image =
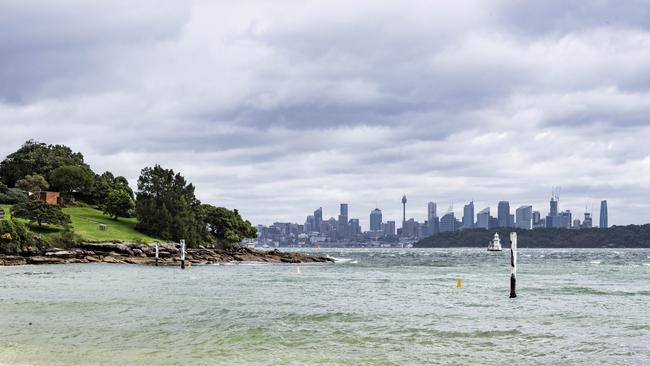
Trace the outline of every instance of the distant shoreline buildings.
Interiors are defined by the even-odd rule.
[[[437,202],[427,202],[427,219],[423,224],[411,218],[407,219],[406,210],[407,198],[405,194],[402,198],[402,228],[396,228],[396,221],[385,221],[381,209],[375,208],[369,213],[369,230],[363,231],[357,218],[349,218],[349,205],[341,202],[338,218],[323,219],[323,210],[321,206],[307,217],[304,224],[276,222],[269,226],[258,225],[258,240],[265,245],[274,246],[313,246],[338,244],[348,246],[392,246],[396,244],[410,242],[439,233],[478,228],[487,229],[505,228],[509,227],[528,230],[539,228],[584,229],[593,229],[592,214],[586,210],[582,221],[578,218],[573,218],[571,210],[559,211],[559,197],[553,193],[549,202],[549,212],[545,217],[538,211],[534,211],[532,205],[522,205],[512,214],[509,201],[498,201],[496,217],[492,216],[490,207],[485,207],[476,214],[473,200],[464,206],[462,221],[456,218],[452,206],[442,217],[438,217]],[[607,200],[602,200],[600,207],[600,216],[599,227],[608,228]]]

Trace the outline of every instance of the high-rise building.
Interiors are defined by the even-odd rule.
[[[401,200],[403,207],[403,215],[402,230],[404,233],[404,230],[406,222],[405,208],[407,201],[407,199],[405,195],[404,194]]]
[[[490,208],[488,207],[479,212],[477,215],[476,228],[490,229]]]
[[[312,229],[314,231],[321,232],[322,218],[322,207],[320,207],[316,210],[315,210],[313,215],[314,219],[314,225]]]
[[[580,229],[581,227],[581,223],[580,219],[577,218],[573,220],[573,224],[571,228],[574,229]]]
[[[450,212],[441,217],[439,227],[440,225],[440,233],[445,232],[454,231],[457,229],[456,226],[456,221],[455,216],[453,212]]]
[[[348,204],[346,203],[341,203],[340,206],[340,213],[338,219],[338,236],[342,238],[346,238],[348,230],[347,231],[348,225]]]
[[[376,208],[370,212],[370,231],[378,232],[382,230],[382,213],[380,209]]]
[[[567,210],[562,212],[558,214],[559,222],[559,226],[556,226],[560,228],[570,229],[572,224],[572,214],[570,210]]]
[[[382,225],[383,229],[384,235],[391,236],[395,236],[396,232],[396,228],[395,221],[387,221],[386,223]]]
[[[508,201],[500,201],[498,204],[498,223],[499,227],[509,227],[511,226],[510,219],[510,206]]]
[[[427,220],[428,222],[432,222],[434,217],[437,217],[437,204],[434,202],[430,202],[428,203],[427,214]]]
[[[348,204],[346,203],[341,203],[340,206],[340,215],[343,216],[348,216]]]
[[[315,231],[315,222],[314,217],[313,215],[309,215],[306,220],[304,226],[304,232],[308,234],[311,232]]]
[[[429,227],[429,233],[432,235],[438,234],[440,231],[440,221],[439,217],[435,216],[435,218],[434,216],[431,222],[430,220],[427,224]]]
[[[360,224],[359,223],[359,219],[350,219],[348,225],[349,231],[349,235],[351,236],[355,236],[360,234],[361,232]]]
[[[528,205],[524,205],[516,209],[516,218],[515,227],[523,229],[533,229],[533,217],[532,206]]]
[[[600,228],[608,228],[608,213],[607,200],[603,200],[601,201],[600,210]]]
[[[545,223],[546,228],[560,228],[561,224],[559,215],[558,211],[559,211],[558,203],[559,203],[555,196],[552,196],[550,200],[550,209],[549,213],[546,218]]]
[[[558,205],[558,200],[554,197],[552,197],[550,201],[550,209],[549,216],[557,216],[559,212]]]
[[[533,211],[532,215],[533,227],[541,227],[543,226],[542,223],[541,213],[538,211]]]
[[[470,203],[464,206],[462,224],[462,229],[472,229],[474,226],[474,204],[472,200]]]
[[[582,223],[581,228],[586,229],[592,228],[593,225],[592,220],[591,214],[592,213],[586,212],[584,214],[584,219]]]

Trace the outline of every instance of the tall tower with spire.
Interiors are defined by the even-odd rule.
[[[403,195],[401,202],[402,202],[403,208],[403,216],[402,229],[404,229],[406,224],[405,205],[406,207],[407,199],[405,195]]]

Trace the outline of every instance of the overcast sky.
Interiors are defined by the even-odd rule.
[[[650,223],[650,7],[646,1],[392,1],[234,1],[230,2],[161,0],[61,1],[0,0],[0,159],[29,139],[68,146],[83,153],[93,169],[126,176],[134,187],[141,168],[157,163],[180,172],[197,186],[197,195],[202,202],[238,209],[255,224],[289,221],[303,223],[306,216],[322,205],[325,218],[337,215],[339,202],[350,203],[350,217],[358,217],[366,229],[370,210],[378,205],[387,220],[401,221],[401,194],[408,195],[407,216],[425,220],[427,201],[438,201],[440,216],[452,203],[459,217],[464,203],[474,198],[477,211],[490,205],[495,216],[498,200],[510,200],[512,209],[527,203],[546,215],[552,186],[561,186],[560,207],[581,215],[589,204],[597,221],[600,199],[608,199],[610,224]]]

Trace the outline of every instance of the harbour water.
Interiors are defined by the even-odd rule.
[[[193,267],[182,271],[178,268],[103,264],[0,267],[0,365],[426,365],[431,364],[454,365],[577,365],[650,364],[650,250],[604,249],[573,249],[561,250],[520,248],[518,272],[518,299],[509,299],[509,251],[488,253],[485,249],[330,249],[317,252],[350,260],[345,263],[322,265],[302,265],[299,274],[295,265],[243,264]],[[462,288],[455,287],[461,277]]]

